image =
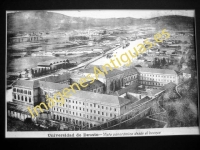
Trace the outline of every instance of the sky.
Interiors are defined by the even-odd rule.
[[[77,17],[83,17],[100,18],[122,18],[126,17],[139,18],[149,18],[161,16],[170,15],[180,15],[185,16],[194,17],[194,10],[123,10],[119,9],[121,10],[61,10],[54,10],[50,11],[46,10],[49,12],[53,12],[63,14],[68,16]],[[7,11],[7,13],[18,12],[16,11]]]
[[[62,14],[69,16],[78,17],[83,17],[100,18],[122,18],[126,17],[139,18],[149,18],[161,16],[168,15],[180,15],[185,16],[194,17],[194,10],[69,10],[67,11],[48,11],[50,12],[54,12]]]

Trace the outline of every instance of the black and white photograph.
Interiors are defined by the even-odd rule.
[[[177,135],[199,135],[198,102],[198,78],[196,44],[195,27],[195,10],[151,10],[121,9],[107,10],[101,9],[69,10],[24,10],[6,11],[6,71],[5,128],[6,137],[39,137],[64,138],[111,137]]]

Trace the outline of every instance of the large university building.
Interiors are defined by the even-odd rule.
[[[69,98],[65,99],[65,103],[61,107],[59,102],[51,109],[51,112],[54,120],[57,120],[67,122],[84,127],[86,126],[89,128],[96,126],[100,124],[104,123],[109,120],[125,113],[129,110],[129,105],[132,101],[130,100],[116,96],[96,93],[83,91],[77,91]]]
[[[147,89],[148,88],[152,88],[150,87],[157,88],[158,88],[167,84],[171,82],[177,84],[178,84],[178,77],[177,73],[173,70],[166,69],[162,69],[148,68],[136,67],[137,71],[138,69],[139,75],[139,82],[141,85],[145,85]]]

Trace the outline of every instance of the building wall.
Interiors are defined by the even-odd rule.
[[[118,75],[111,78],[108,78],[106,84],[106,93],[108,94],[116,91],[123,87],[130,85],[132,85],[136,82],[138,81],[138,77],[137,73],[131,73],[127,75],[121,74],[123,75]]]
[[[148,72],[141,72],[139,76],[139,80],[140,84],[144,85],[148,87],[148,86],[150,87],[151,86],[155,86],[159,87],[164,86],[164,85],[169,83],[170,82],[174,82],[172,83],[178,84],[178,76],[174,74],[163,74]]]
[[[108,103],[109,104],[101,104],[98,102],[93,101],[79,98],[80,99],[66,99],[66,103],[61,106],[57,103],[52,109],[52,119],[58,120],[65,121],[72,123],[75,121],[75,124],[83,126],[85,126],[87,123],[89,127],[92,127],[105,122],[111,119],[120,115],[120,107],[118,106],[112,106]],[[64,116],[64,120],[63,118]]]
[[[34,96],[33,96],[34,94],[32,89],[19,87],[14,86],[13,89],[12,93],[13,97],[13,101],[14,100],[26,103],[32,105],[34,105]]]

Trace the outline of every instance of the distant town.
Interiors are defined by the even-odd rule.
[[[130,66],[123,65],[117,69],[107,70],[107,75],[101,67],[113,59],[148,39],[150,42],[155,43],[154,35],[162,30],[155,27],[150,24],[140,26],[103,27],[95,27],[87,29],[75,29],[68,31],[49,31],[45,30],[41,31],[20,32],[12,36],[8,37],[7,44],[8,63],[7,70],[7,90],[6,95],[8,123],[8,131],[48,130],[55,131],[98,130],[102,130],[146,128],[159,128],[176,127],[197,126],[197,83],[196,54],[194,39],[194,31],[192,26],[188,26],[188,30],[166,29],[170,34],[170,38],[154,45],[154,46],[135,58],[131,58],[132,61]],[[77,85],[73,87],[76,91],[70,98],[65,98],[65,104],[61,105],[59,103],[47,110],[44,106],[39,104],[42,102],[48,106],[46,99],[46,95],[53,97],[54,93],[61,92],[65,88],[72,88],[72,85]],[[94,65],[105,74],[99,76],[98,80],[95,80]],[[16,122],[27,124],[27,128],[21,127],[18,129],[12,129]],[[91,76],[84,83],[87,87],[80,86],[79,79]],[[36,117],[31,117],[28,107],[32,109],[36,108],[34,114]]]

